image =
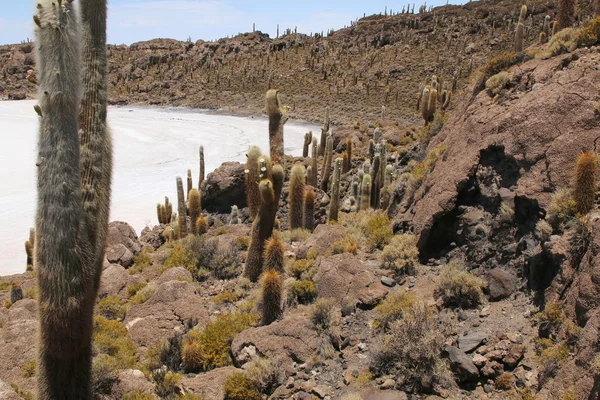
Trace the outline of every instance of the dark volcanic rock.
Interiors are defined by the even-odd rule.
[[[237,162],[225,162],[218,168],[209,174],[202,184],[202,208],[210,212],[227,213],[231,212],[231,206],[236,205],[241,209],[246,206],[246,199],[244,177],[245,166]]]

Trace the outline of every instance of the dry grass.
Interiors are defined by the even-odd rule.
[[[402,318],[403,314],[411,311],[418,303],[418,299],[412,292],[399,292],[391,295],[384,299],[375,309],[376,316],[373,327],[377,329],[380,328],[385,330],[390,327],[391,323]]]
[[[387,216],[382,212],[370,210],[366,211],[361,211],[357,213],[340,214],[340,223],[345,228],[346,234],[344,241],[339,243],[339,247],[343,248],[344,251],[350,252],[354,251],[353,243],[365,251],[371,252],[377,248],[381,249],[389,242],[393,235],[391,224]]]
[[[393,237],[388,245],[385,246],[383,250],[380,258],[384,266],[394,270],[398,273],[409,273],[411,269],[418,261],[419,252],[417,246],[416,236],[412,234],[401,234]]]
[[[501,94],[511,81],[510,76],[506,70],[492,76],[486,81],[485,86],[486,88],[493,96]]]
[[[466,308],[471,308],[483,303],[484,301],[483,289],[486,285],[485,281],[470,273],[462,263],[452,261],[443,267],[439,278],[437,282],[437,292],[442,298],[446,306]]]

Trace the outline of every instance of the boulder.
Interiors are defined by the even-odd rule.
[[[37,360],[37,355],[36,348],[34,339],[37,333],[37,301],[26,298],[12,305],[8,310],[6,318],[6,322],[0,331],[0,363],[3,367],[0,370],[0,379],[6,382],[15,383],[20,385],[24,382],[23,371],[21,367],[25,362]],[[0,384],[0,393],[2,393],[2,389]],[[1,395],[0,398],[5,399]]]
[[[140,279],[129,274],[125,268],[117,264],[111,264],[102,272],[100,286],[98,294],[100,297],[108,295],[116,295],[122,297],[123,299],[127,298],[128,294],[126,290],[127,286],[135,282]]]
[[[314,279],[317,284],[319,297],[330,298],[334,299],[339,305],[361,305],[366,307],[370,307],[374,306],[387,295],[388,289],[383,286],[380,281],[368,268],[366,264],[357,257],[349,253],[345,253],[319,259],[317,266],[317,270]]]
[[[110,264],[119,264],[126,268],[133,264],[133,257],[141,251],[141,245],[134,229],[127,223],[119,221],[114,221],[109,224],[107,238],[107,243],[106,256]]]
[[[251,360],[255,356],[270,358],[281,357],[284,363],[291,364],[292,362],[303,363],[311,360],[316,351],[319,344],[319,338],[310,321],[306,315],[299,315],[292,318],[287,318],[269,325],[248,329],[235,336],[231,347],[236,365],[243,365]]]
[[[235,373],[243,372],[243,370],[233,367],[222,367],[202,374],[198,374],[194,376],[190,375],[185,376],[181,381],[181,385],[186,392],[190,391],[197,395],[201,395],[204,400],[222,400],[224,395],[223,390],[224,384],[228,377]]]
[[[190,283],[181,281],[169,281],[159,284],[151,283],[150,288],[155,292],[146,302],[131,306],[127,313],[124,323],[134,341],[138,346],[151,347],[156,345],[176,333],[183,331],[185,323],[189,320],[196,320],[201,327],[206,326],[209,320],[209,316],[203,305],[202,299],[198,294],[194,285]]]
[[[345,236],[345,229],[339,225],[319,224],[315,229],[310,237],[300,245],[296,254],[298,259],[306,259],[309,251],[315,252],[317,256],[327,254],[331,249],[333,243],[344,238]]]
[[[487,277],[489,294],[491,300],[496,301],[510,297],[517,289],[517,277],[511,272],[501,269],[496,268],[488,272]]]
[[[119,371],[117,382],[113,386],[111,394],[115,398],[121,398],[126,394],[135,390],[139,391],[150,396],[154,394],[154,385],[148,381],[146,377],[142,371],[130,369]]]
[[[162,234],[164,230],[164,226],[158,225],[151,227],[146,227],[142,230],[140,238],[140,242],[149,246],[156,250],[166,241]]]
[[[362,391],[360,395],[363,400],[407,400],[408,398],[405,392],[401,391],[393,390],[381,390],[374,388],[370,388]]]
[[[231,206],[236,205],[240,208],[246,207],[246,196],[244,179],[245,175],[245,166],[237,162],[226,162],[214,171],[208,174],[202,185],[202,208],[210,212],[227,213],[231,212]]]
[[[451,368],[460,382],[469,382],[477,380],[479,377],[479,371],[473,362],[473,360],[460,349],[452,346],[446,346],[444,350],[450,362]]]
[[[458,341],[458,345],[459,349],[466,353],[468,353],[474,350],[482,344],[486,344],[488,336],[485,332],[475,332],[469,334],[465,336],[459,337]]]

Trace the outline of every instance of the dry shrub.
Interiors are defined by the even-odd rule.
[[[498,390],[506,391],[512,389],[514,385],[514,380],[515,382],[514,375],[511,373],[505,372],[496,378],[495,383],[495,388]]]
[[[287,303],[291,305],[296,304],[308,304],[313,302],[317,296],[317,290],[316,283],[310,280],[299,280],[290,284],[287,289]]]
[[[565,224],[566,224],[575,218],[577,214],[577,204],[569,190],[560,190],[552,195],[551,202],[548,210],[548,214],[547,218],[549,223],[556,228],[563,228]]]
[[[302,242],[306,240],[310,237],[311,233],[310,231],[305,229],[298,228],[288,231],[279,232],[279,237],[283,242],[291,244],[293,242]]]
[[[600,17],[598,17],[588,22],[581,28],[566,28],[561,30],[554,35],[548,44],[546,50],[540,53],[541,57],[546,58],[573,51],[578,48],[597,44],[600,39]]]
[[[311,275],[314,268],[314,260],[302,259],[300,260],[296,260],[286,269],[286,273],[291,276],[297,279],[306,279]]]
[[[263,400],[256,384],[248,377],[243,373],[235,373],[228,377],[223,388],[224,396],[224,400]]]
[[[352,242],[365,250],[370,252],[378,248],[380,249],[387,244],[393,235],[393,231],[388,217],[382,212],[369,210],[356,213],[340,214],[340,222],[344,227],[346,232],[346,236],[343,241],[338,244],[344,251],[353,252]]]
[[[233,243],[229,246],[224,248],[219,246],[219,242],[217,238],[208,238],[205,236],[197,236],[189,235],[183,242],[184,247],[188,256],[186,267],[192,274],[196,280],[201,281],[205,279],[208,272],[218,279],[232,279],[238,275],[241,264],[241,259],[237,243]]]
[[[218,305],[226,303],[234,303],[238,300],[238,296],[234,293],[229,291],[223,291],[216,295],[213,300],[214,304]]]
[[[391,323],[402,318],[403,314],[412,310],[419,302],[418,298],[411,292],[402,292],[398,293],[395,293],[389,296],[380,303],[375,309],[376,317],[373,325],[375,329],[380,328],[386,330],[390,327]]]
[[[115,320],[115,319],[120,320],[124,318],[127,308],[123,301],[120,297],[113,295],[108,295],[98,300],[95,308],[95,312],[100,315],[108,319]]]
[[[453,386],[453,378],[446,360],[442,356],[442,349],[444,345],[449,324],[445,321],[439,318],[435,310],[428,308],[422,301],[418,301],[409,309],[405,310],[401,319],[391,323],[389,330],[378,337],[370,358],[370,370],[378,375],[392,374],[398,376],[402,376],[404,380],[402,387],[410,389],[414,392],[427,391],[437,386],[448,387]]]
[[[485,281],[477,277],[469,272],[464,265],[456,261],[452,261],[443,267],[437,283],[437,292],[443,299],[445,305],[450,307],[471,308],[483,303],[484,297],[482,289],[486,286]]]
[[[269,395],[279,386],[283,383],[284,375],[280,364],[271,360],[258,357],[249,363],[246,369],[246,374],[249,379],[254,382],[255,385],[261,393]]]
[[[485,86],[488,91],[494,96],[502,93],[511,81],[510,76],[507,71],[502,71],[492,76],[486,81]]]
[[[339,310],[336,309],[334,300],[327,298],[320,298],[309,308],[309,315],[314,327],[320,332],[328,330],[334,325],[339,322]]]
[[[381,260],[384,266],[392,269],[399,273],[410,273],[409,271],[418,261],[419,252],[417,246],[416,236],[412,234],[401,234],[393,237],[388,245],[385,246],[381,255]]]

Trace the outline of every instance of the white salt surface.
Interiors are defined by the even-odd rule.
[[[172,202],[176,202],[176,176],[181,176],[185,183],[187,170],[191,169],[195,187],[197,185],[199,164],[198,147],[204,145],[206,169],[207,174],[226,161],[245,162],[245,153],[250,145],[258,145],[264,152],[268,151],[268,120],[264,118],[249,118],[220,115],[188,109],[110,107],[108,117],[113,136],[114,162],[111,215],[110,220],[126,221],[134,227],[138,233],[147,225],[156,223],[156,203],[164,201],[164,195],[168,196]],[[38,119],[33,109],[36,101],[0,102],[0,134],[2,138],[0,152],[0,276],[24,272],[26,261],[24,244],[34,223],[36,200],[36,166]],[[310,130],[317,132],[319,127],[288,122],[285,126],[285,153],[293,155],[301,155],[304,133]]]

